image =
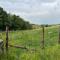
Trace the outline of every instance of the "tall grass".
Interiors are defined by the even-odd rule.
[[[8,54],[5,53],[1,55],[0,53],[0,60],[60,60],[60,45],[58,45],[58,27],[48,28],[50,27],[46,28],[45,29],[45,49],[41,49],[42,47],[42,42],[41,44],[42,38],[42,29],[31,30],[21,31],[10,31],[9,34],[9,44],[12,45],[24,46],[28,48],[29,50],[22,49],[18,48],[9,47],[9,49]],[[2,35],[3,37],[2,38],[4,41],[5,44],[5,32],[3,32]]]

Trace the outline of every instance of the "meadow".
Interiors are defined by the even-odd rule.
[[[5,54],[0,54],[0,60],[60,60],[60,45],[58,44],[59,36],[59,27],[58,26],[54,26],[50,27],[45,27],[45,31],[44,36],[45,34],[44,38],[45,36],[44,41],[45,39],[44,43],[44,47],[46,48],[42,49],[42,38],[43,40],[42,35],[43,31],[42,33],[42,28],[38,29],[28,30],[14,31],[10,31],[9,34],[9,45],[14,45],[23,46],[28,48],[28,50],[19,48],[11,47],[9,47],[9,49],[8,54],[4,53]],[[0,34],[2,34],[0,37],[1,38],[5,41],[4,42],[5,44],[6,35],[5,37],[5,32],[1,32]]]

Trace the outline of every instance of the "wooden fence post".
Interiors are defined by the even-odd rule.
[[[60,44],[60,26],[59,29],[59,39],[58,43]]]
[[[42,49],[44,49],[44,24],[42,27],[42,37],[43,35],[42,39],[43,37],[42,42]]]
[[[6,51],[8,51],[8,26],[6,26]]]

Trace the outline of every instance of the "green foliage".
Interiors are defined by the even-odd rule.
[[[11,31],[12,30],[22,30],[31,29],[32,27],[30,23],[25,21],[23,21],[25,20],[20,17],[15,15],[7,14],[7,12],[3,10],[4,9],[0,7],[0,30],[5,30],[6,25],[8,25]]]
[[[58,26],[53,26],[51,27],[45,27],[45,39],[44,37],[45,43],[45,49],[41,49],[42,45],[41,46],[42,36],[42,28],[40,29],[28,30],[14,31],[10,31],[9,34],[9,44],[14,45],[24,46],[28,48],[30,50],[21,49],[19,48],[9,47],[9,51],[8,54],[6,54],[0,55],[0,60],[60,60],[60,45],[58,45]],[[2,32],[2,37],[3,35],[2,39],[4,40],[5,43],[5,32]]]
[[[0,30],[5,30],[5,27],[8,21],[7,17],[7,13],[3,10],[4,9],[0,7]]]
[[[54,25],[44,24],[42,24],[41,27],[45,26],[43,27],[50,27]]]

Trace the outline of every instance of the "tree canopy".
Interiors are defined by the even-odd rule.
[[[0,30],[5,30],[6,25],[8,25],[10,30],[20,30],[31,29],[32,27],[32,25],[28,22],[26,21],[22,18],[20,16],[9,14],[1,7],[0,8]]]

